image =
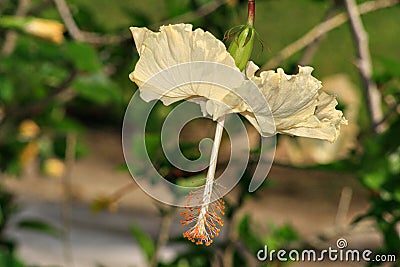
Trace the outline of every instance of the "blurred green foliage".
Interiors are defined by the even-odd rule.
[[[115,41],[105,38],[103,42],[93,43],[73,39],[69,32],[64,32],[65,41],[61,43],[51,43],[21,31],[11,51],[5,52],[5,46],[14,43],[8,38],[10,28],[0,24],[0,172],[19,176],[31,161],[38,161],[42,167],[48,158],[65,159],[66,135],[71,132],[82,133],[90,127],[120,127],[126,105],[136,88],[127,77],[138,58],[130,37],[128,26],[145,26],[155,30],[162,20],[168,23],[179,22],[172,19],[187,14],[186,22],[205,29],[222,39],[227,30],[244,22],[247,1],[240,0],[219,6],[211,13],[197,17],[195,11],[213,1],[205,0],[93,1],[71,0],[68,4],[76,22],[82,30],[96,33],[101,36],[111,35],[121,37]],[[359,121],[362,129],[359,147],[347,160],[324,166],[314,166],[329,171],[341,170],[356,173],[362,186],[370,192],[370,210],[355,223],[370,217],[374,220],[384,239],[381,253],[400,253],[400,241],[398,229],[400,218],[400,120],[398,113],[391,103],[400,103],[400,58],[398,37],[399,33],[398,20],[400,6],[367,14],[363,18],[370,37],[371,49],[375,72],[374,77],[385,100],[384,108],[387,130],[381,134],[372,134],[367,123],[365,111]],[[259,0],[257,6],[255,27],[268,50],[256,45],[252,59],[261,66],[288,44],[300,37],[320,21],[332,5],[333,1]],[[277,249],[296,245],[300,238],[290,225],[270,225],[267,232],[256,231],[250,215],[244,215],[229,229],[237,234],[237,239],[214,244],[212,249],[191,245],[169,263],[158,263],[158,266],[211,266],[221,255],[231,251],[233,266],[249,266],[245,251],[253,255],[266,244]],[[347,73],[360,86],[353,60],[354,52],[349,27],[343,26],[327,34],[310,63],[316,67],[315,75],[320,77],[336,73]],[[154,123],[149,126],[146,144],[152,161],[164,176],[181,184],[204,176],[198,173],[188,179],[189,174],[176,171],[166,160],[160,147],[159,127],[169,108],[159,104],[151,119]],[[25,266],[14,255],[14,243],[3,236],[3,230],[15,210],[11,194],[0,188],[0,267]],[[239,186],[240,196],[236,202],[227,202],[226,220],[231,221],[247,199],[255,197],[247,193],[252,167],[250,164]],[[31,17],[60,21],[60,16],[51,1],[32,0],[27,13]],[[130,230],[150,263],[156,253],[157,241],[133,224]],[[42,222],[27,220],[19,225],[58,236],[59,230]],[[20,1],[15,0],[0,1],[0,15],[14,16]],[[196,144],[183,144],[184,154],[196,159]],[[282,64],[288,68],[296,66],[303,53],[299,52]],[[85,144],[79,140],[76,155],[81,156],[85,154]],[[173,243],[188,243],[182,238],[167,241]]]
[[[365,218],[371,218],[375,221],[378,228],[383,235],[384,245],[379,252],[389,254],[394,254],[400,257],[400,236],[398,228],[400,220],[400,120],[400,116],[394,111],[389,109],[387,112],[387,130],[377,136],[367,137],[364,141],[364,152],[360,158],[359,167],[359,178],[361,183],[371,192],[370,197],[370,207],[368,212],[356,221],[359,221]],[[390,99],[396,103],[400,103],[400,61],[388,59],[382,59],[382,64],[386,66],[382,71],[375,74],[376,79],[380,86],[384,88],[384,96]]]

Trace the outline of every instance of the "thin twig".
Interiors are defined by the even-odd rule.
[[[379,127],[381,125],[387,122],[388,119],[396,112],[400,114],[400,103],[396,103],[398,104],[394,104],[390,107],[388,109],[386,113],[381,120],[382,121],[378,121],[373,128]]]
[[[76,133],[71,132],[67,134],[65,158],[66,170],[63,177],[62,182],[62,186],[64,193],[64,200],[62,210],[62,217],[64,230],[63,243],[64,259],[67,266],[72,267],[74,266],[72,249],[71,238],[70,236],[71,232],[71,213],[72,179],[72,173],[73,167],[75,163],[76,139]]]
[[[359,71],[364,88],[370,120],[374,132],[380,132],[384,130],[384,124],[376,124],[381,121],[383,117],[381,102],[381,95],[375,83],[372,78],[372,64],[368,41],[368,36],[361,19],[355,0],[344,0],[345,5],[352,31],[353,37],[355,42],[357,55],[357,63],[356,65]]]
[[[15,47],[18,36],[17,32],[11,30],[6,33],[4,44],[1,50],[1,53],[5,56],[12,54],[15,49]],[[24,17],[28,13],[29,7],[31,0],[20,0],[18,3],[17,9],[15,15],[17,17]]]
[[[75,21],[66,2],[63,0],[54,0],[54,2],[59,13],[61,17],[64,22],[67,29],[71,36],[76,40],[80,41],[84,41],[84,35],[75,22]]]
[[[318,49],[320,45],[325,38],[326,37],[326,33],[317,38],[306,47],[301,59],[299,60],[298,64],[304,66],[304,65],[308,65],[311,60]],[[328,20],[334,16],[337,12],[338,11],[339,3],[335,0],[332,6],[331,6],[324,16],[322,20],[322,22],[324,22]]]
[[[75,40],[92,44],[102,45],[119,43],[127,40],[131,37],[127,35],[101,35],[97,33],[91,32],[87,32],[80,30],[73,17],[68,6],[64,0],[53,0],[62,19],[63,20],[68,31]],[[226,0],[216,0],[205,4],[196,10],[185,13],[176,17],[159,22],[153,24],[148,27],[153,28],[157,28],[162,25],[170,24],[184,21],[189,22],[205,16],[213,12],[214,11],[226,2]]]
[[[299,51],[306,47],[315,40],[319,38],[328,32],[336,28],[346,22],[348,18],[344,11],[328,20],[319,24],[313,28],[308,32],[297,40],[290,44],[284,48],[274,57],[267,62],[261,69],[262,70],[272,69],[277,67],[280,63],[294,54]],[[370,1],[359,5],[359,13],[364,14],[381,9],[393,6],[400,3],[400,0],[378,0],[376,1]]]
[[[128,40],[131,36],[123,35],[124,36],[116,35],[101,35],[97,33],[91,32],[86,32],[81,30],[76,23],[67,4],[64,0],[53,0],[62,19],[63,20],[68,31],[71,34],[72,38],[78,41],[93,44],[102,45],[119,43]],[[188,12],[173,18],[161,21],[153,24],[148,27],[153,28],[157,28],[163,25],[175,23],[184,21],[189,22],[200,18],[206,16],[214,11],[226,2],[223,0],[216,0],[205,4],[198,9],[193,11]]]
[[[154,267],[158,266],[158,262],[159,256],[161,249],[165,246],[169,239],[170,226],[171,226],[173,212],[173,208],[167,207],[165,208],[161,207],[162,219],[159,233],[154,255],[153,256],[150,263],[150,267]]]
[[[225,1],[227,0],[215,0],[205,4],[197,9],[198,10],[190,11],[188,12],[173,18],[169,19],[150,25],[150,28],[158,28],[159,26],[176,23],[179,22],[190,22],[208,15],[227,2]]]
[[[335,222],[335,227],[339,229],[344,229],[346,225],[346,220],[351,203],[353,191],[351,187],[350,187],[345,186],[342,190],[337,210]]]
[[[108,198],[111,203],[116,203],[121,200],[124,196],[130,193],[136,189],[138,188],[136,183],[131,182],[121,187],[111,194]]]
[[[53,0],[60,15],[66,27],[72,38],[78,41],[93,44],[99,44],[112,43],[117,42],[124,38],[120,36],[107,36],[109,35],[102,36],[96,33],[83,31],[77,25],[65,0]]]

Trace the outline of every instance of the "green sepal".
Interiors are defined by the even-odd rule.
[[[255,37],[256,33],[254,27],[249,25],[245,25],[239,32],[235,37],[228,49],[228,51],[234,59],[237,67],[242,71],[244,70],[250,58],[252,51]]]

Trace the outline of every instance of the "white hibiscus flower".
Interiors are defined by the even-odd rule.
[[[239,112],[247,118],[262,135],[265,128],[270,129],[270,125],[262,125],[251,110],[258,107],[250,107],[234,93],[235,89],[230,90],[217,86],[185,86],[175,90],[167,91],[166,87],[146,87],[146,91],[140,87],[157,74],[169,68],[183,63],[196,62],[210,62],[223,64],[232,68],[236,68],[234,59],[227,51],[225,45],[211,34],[200,29],[192,30],[192,24],[175,24],[161,27],[159,32],[154,32],[146,28],[130,27],[140,58],[129,78],[141,88],[141,96],[146,100],[160,99],[163,103],[167,105],[183,99],[189,100],[194,97],[201,97],[223,103],[229,106],[232,110],[223,109],[217,106],[207,107],[207,111],[216,119],[228,112]],[[254,63],[249,62],[245,71],[248,79],[255,83],[266,99],[275,122],[275,133],[281,133],[327,140],[331,142],[335,141],[339,134],[340,124],[347,124],[342,112],[335,109],[337,102],[334,96],[330,96],[321,90],[321,82],[311,75],[313,68],[309,67],[299,67],[299,73],[295,75],[286,75],[282,69],[276,71],[262,71],[258,77],[254,75],[258,68]],[[250,97],[253,92],[248,92]]]
[[[224,204],[222,199],[210,203],[213,188],[214,178],[219,146],[221,139],[225,114],[234,112],[239,113],[246,117],[255,128],[263,135],[280,133],[321,139],[333,142],[338,137],[341,124],[347,124],[342,112],[335,109],[337,102],[334,96],[330,96],[321,90],[321,82],[311,75],[313,68],[309,67],[299,67],[299,73],[295,75],[287,75],[281,68],[276,71],[262,71],[259,76],[254,76],[258,68],[253,62],[249,62],[243,74],[236,66],[234,58],[227,52],[225,45],[211,34],[200,29],[193,30],[190,24],[175,24],[161,27],[159,32],[153,32],[146,28],[131,27],[136,47],[140,57],[133,72],[129,76],[139,87],[141,97],[146,101],[160,100],[166,105],[182,100],[194,101],[200,104],[203,112],[208,114],[218,121],[209,168],[200,206],[196,207],[188,207],[188,212],[182,212],[184,219],[180,222],[184,225],[195,224],[183,235],[197,244],[211,245],[213,237],[217,236],[219,232],[218,226],[222,226],[222,219]],[[226,73],[219,73],[212,68],[212,64],[208,64],[210,69],[202,67],[198,76],[196,64],[186,65],[195,62],[212,63],[216,66],[223,66],[235,71],[236,75],[229,77],[223,86],[213,83],[202,84],[194,83],[185,83],[185,81],[196,81],[203,75],[208,75],[217,81],[219,76],[226,77]],[[193,195],[188,196],[188,201],[197,196]]]

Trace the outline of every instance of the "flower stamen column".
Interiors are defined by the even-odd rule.
[[[189,211],[180,213],[185,216],[185,219],[181,221],[182,226],[195,222],[195,225],[182,235],[197,244],[204,244],[208,246],[213,242],[212,239],[219,234],[220,230],[217,226],[223,226],[223,221],[219,215],[219,213],[223,215],[224,203],[222,199],[220,199],[211,203],[211,198],[213,194],[213,189],[219,149],[221,142],[225,119],[225,116],[221,116],[217,121],[216,129],[214,139],[211,155],[210,162],[203,194],[200,203],[201,203],[200,207],[188,207]],[[188,206],[193,195],[198,193],[194,193],[188,197]]]

